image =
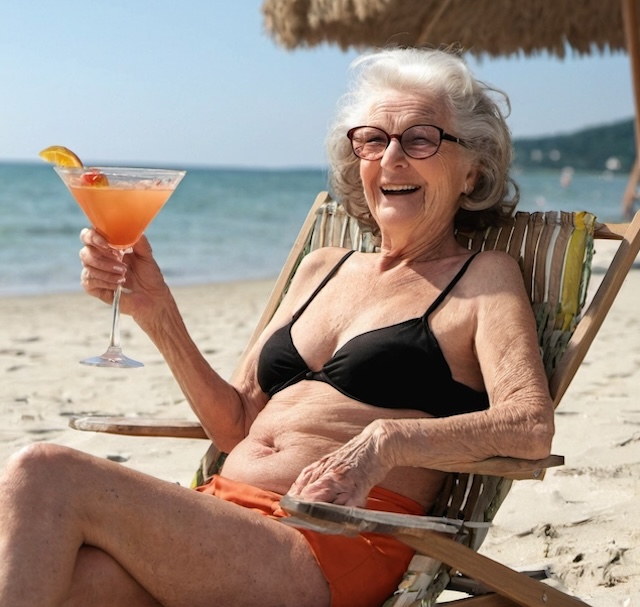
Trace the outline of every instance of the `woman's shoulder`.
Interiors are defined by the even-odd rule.
[[[309,297],[341,259],[348,253],[348,249],[336,247],[322,247],[305,255],[300,262],[286,290],[286,294],[279,306],[274,318],[276,322],[275,326],[280,326],[289,320],[291,316]]]
[[[498,267],[505,268],[519,269],[518,261],[511,255],[505,251],[497,250],[486,250],[476,253],[476,260],[473,264],[494,265]]]
[[[308,253],[301,261],[295,273],[291,286],[294,289],[300,287],[304,290],[310,285],[318,284],[340,261],[350,250],[338,247],[322,247]]]
[[[325,246],[312,251],[303,258],[298,271],[304,274],[311,275],[325,271],[329,271],[347,255],[350,251],[349,249],[338,247]]]
[[[509,254],[503,251],[490,250],[478,253],[471,264],[469,273],[475,280],[480,285],[494,289],[503,289],[508,286],[521,287],[523,284],[523,277],[521,269],[517,260]]]

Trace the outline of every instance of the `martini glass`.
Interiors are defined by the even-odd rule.
[[[55,166],[54,168],[94,227],[107,241],[111,247],[120,252],[120,260],[139,239],[147,227],[173,193],[178,184],[185,175],[185,171],[155,169],[110,167],[74,168]],[[120,344],[119,307],[122,288],[119,284],[114,293],[111,330],[109,345],[104,354],[79,361],[86,365],[104,367],[128,368],[143,367],[143,363],[131,359],[124,355]]]

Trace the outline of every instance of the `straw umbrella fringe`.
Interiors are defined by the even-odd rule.
[[[581,55],[599,52],[626,50],[622,14],[617,4],[597,0],[265,0],[262,8],[267,30],[279,45],[289,49],[315,46],[325,42],[338,45],[343,49],[385,46],[389,44],[417,46],[427,44],[431,46],[456,43],[473,55],[502,56],[516,54],[530,55],[543,52],[563,58],[569,48]]]

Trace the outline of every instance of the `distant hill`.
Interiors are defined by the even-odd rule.
[[[569,134],[562,134],[543,137],[514,139],[515,159],[514,165],[520,168],[552,168],[561,169],[569,166],[576,170],[601,171],[608,169],[629,173],[635,159],[635,137],[633,119],[628,119],[619,122],[588,128]]]

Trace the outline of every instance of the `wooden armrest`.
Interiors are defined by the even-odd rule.
[[[389,533],[410,532],[414,530],[427,530],[456,535],[463,527],[465,522],[455,519],[386,512],[336,504],[310,501],[284,495],[280,501],[280,505],[291,517],[280,519],[282,523],[297,527],[301,527],[329,534],[354,535],[365,532],[372,533]]]
[[[152,418],[138,418],[103,416],[72,417],[69,422],[70,427],[78,430],[135,436],[188,438],[195,439],[204,439],[208,438],[200,423],[196,421],[176,420],[164,420]]]
[[[457,464],[449,466],[440,466],[436,469],[446,472],[450,472],[469,473],[502,477],[515,480],[540,480],[544,477],[544,472],[547,468],[564,465],[564,457],[559,455],[551,455],[543,459],[537,460],[529,460],[506,457],[493,457],[481,461],[462,464]]]
[[[69,426],[77,430],[134,436],[187,438],[196,439],[208,439],[207,435],[199,422],[183,420],[164,420],[153,418],[139,418],[104,416],[87,416],[70,418]],[[480,474],[503,477],[516,480],[523,479],[541,479],[546,468],[563,465],[565,458],[556,454],[540,460],[528,460],[504,457],[494,457],[478,462],[438,467],[442,471]]]
[[[600,239],[619,240],[623,239],[629,227],[630,223],[606,223],[596,222],[595,227],[595,237]]]

